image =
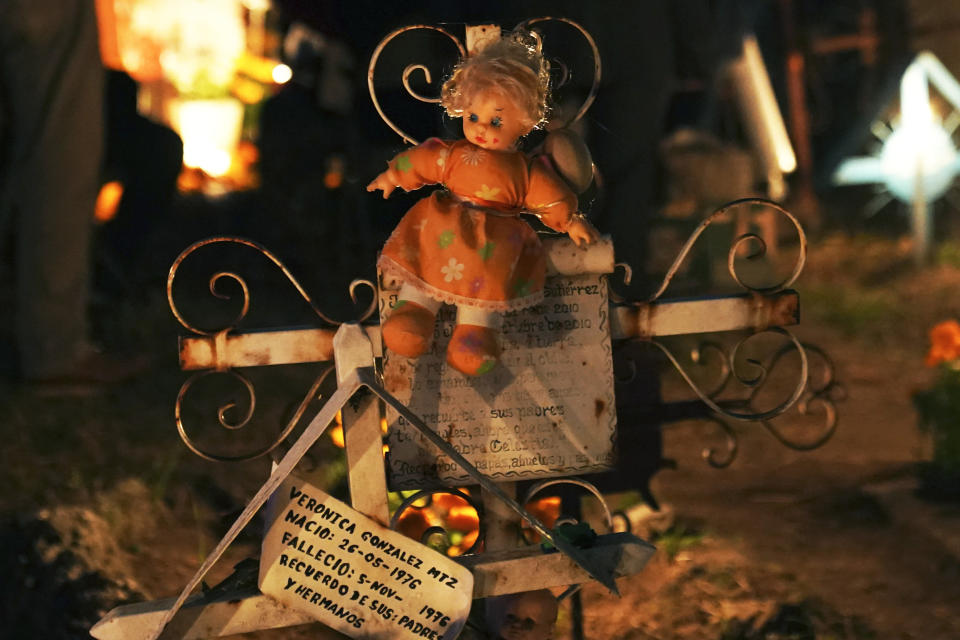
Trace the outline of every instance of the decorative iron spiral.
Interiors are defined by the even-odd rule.
[[[426,30],[438,32],[451,40],[457,48],[460,58],[467,57],[466,49],[459,39],[444,28],[431,25],[417,24],[396,29],[383,38],[374,50],[367,71],[367,83],[372,102],[377,112],[385,123],[406,142],[413,145],[420,144],[417,140],[398,127],[384,112],[376,95],[374,76],[376,66],[384,49],[388,43],[401,34],[416,30]],[[533,25],[551,21],[567,24],[575,28],[586,40],[594,57],[594,79],[589,94],[573,118],[562,126],[568,126],[579,120],[591,106],[597,94],[601,78],[601,62],[598,48],[591,34],[579,24],[569,19],[546,16],[527,20],[517,26],[530,30]],[[411,86],[410,79],[415,71],[422,72],[426,82],[431,85],[434,79],[427,66],[419,63],[406,65],[401,77],[402,84],[409,95],[420,102],[435,104],[440,102],[440,97],[431,97],[422,95]]]
[[[248,408],[239,421],[230,421],[228,414],[236,407],[236,403],[230,403],[220,406],[217,412],[218,422],[222,427],[231,431],[237,431],[247,426],[254,415],[256,404],[256,394],[252,383],[242,374],[234,370],[220,371],[212,370],[199,372],[190,377],[182,386],[175,403],[175,419],[178,432],[185,445],[195,454],[204,459],[217,462],[239,462],[251,460],[271,453],[284,442],[300,421],[308,406],[318,395],[319,387],[334,369],[331,364],[317,377],[304,397],[294,414],[276,438],[271,443],[248,453],[229,455],[219,454],[202,447],[189,435],[183,421],[182,408],[184,398],[194,384],[201,379],[213,375],[228,375],[241,382],[248,395]]]
[[[727,357],[722,379],[723,384],[706,391],[700,388],[674,354],[666,345],[655,339],[644,341],[657,347],[668,359],[684,380],[705,405],[721,416],[731,419],[745,421],[754,421],[765,420],[781,414],[795,404],[803,394],[806,387],[808,374],[808,360],[804,347],[792,332],[782,327],[772,327],[763,331],[752,334],[739,341]],[[751,409],[743,410],[736,410],[727,405],[721,405],[714,397],[723,390],[731,376],[745,387],[754,390],[750,398],[755,396],[756,390],[768,379],[771,363],[766,364],[752,358],[744,358],[743,361],[753,369],[753,374],[749,375],[737,366],[740,351],[748,342],[765,333],[772,333],[785,336],[790,342],[786,350],[796,350],[800,358],[800,371],[797,383],[788,397],[773,408],[761,411]]]
[[[806,236],[801,224],[791,213],[779,204],[768,199],[751,197],[732,201],[719,207],[703,220],[690,235],[671,265],[658,288],[645,300],[639,304],[655,302],[664,294],[688,257],[697,241],[707,228],[717,220],[725,217],[730,211],[743,206],[763,206],[776,210],[787,218],[792,224],[798,235],[799,245],[798,255],[790,274],[781,281],[773,285],[762,287],[755,287],[748,285],[737,271],[736,254],[744,248],[749,246],[753,249],[746,257],[749,261],[765,256],[767,249],[766,244],[760,236],[752,233],[746,233],[734,239],[728,251],[727,267],[728,271],[735,282],[748,292],[768,295],[789,288],[799,277],[805,265],[807,246]],[[628,265],[620,263],[624,270],[622,279],[625,286],[630,284],[632,273]],[[625,300],[623,296],[614,293],[610,296],[615,302],[629,304],[638,302]]]
[[[410,509],[419,510],[429,508],[435,495],[442,494],[454,495],[460,498],[476,511],[478,519],[478,536],[468,549],[463,551],[463,555],[471,554],[477,549],[484,539],[485,527],[483,518],[484,514],[482,505],[466,493],[456,488],[442,487],[420,489],[404,499],[392,516],[388,526],[393,530],[397,530],[397,527],[403,516]],[[442,535],[446,537],[448,543],[451,543],[450,534],[443,526],[429,526],[422,534],[419,542],[425,544],[436,535]],[[417,505],[422,500],[423,504]]]
[[[583,489],[600,503],[603,511],[605,523],[609,532],[614,531],[614,523],[612,514],[602,494],[596,486],[589,482],[580,478],[569,477],[544,480],[535,484],[528,489],[521,503],[526,508],[536,495],[550,487],[567,484],[575,486]],[[521,527],[521,536],[526,544],[533,544],[527,537],[526,529]],[[558,520],[556,524],[577,523],[575,519],[570,518]]]
[[[211,294],[218,298],[229,300],[231,295],[220,290],[217,285],[224,279],[232,280],[240,286],[242,293],[242,302],[240,311],[228,326],[217,330],[204,330],[188,322],[181,313],[174,301],[173,289],[178,270],[186,258],[201,248],[215,244],[233,244],[252,248],[276,265],[318,317],[326,323],[337,326],[345,322],[330,318],[321,310],[286,266],[273,253],[257,242],[243,238],[228,236],[210,237],[193,243],[176,258],[170,268],[167,281],[167,297],[170,308],[174,316],[183,327],[196,334],[210,336],[235,329],[246,316],[249,310],[251,298],[248,285],[242,277],[234,272],[220,271],[211,276],[208,286]],[[369,287],[372,293],[371,302],[355,321],[362,322],[371,316],[377,309],[376,286],[366,279],[356,279],[349,285],[349,293],[353,303],[357,304],[357,289],[362,286]]]

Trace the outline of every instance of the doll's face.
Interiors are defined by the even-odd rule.
[[[497,150],[512,149],[519,138],[531,130],[525,113],[509,98],[493,91],[478,92],[464,110],[463,121],[463,131],[466,139],[484,149]]]

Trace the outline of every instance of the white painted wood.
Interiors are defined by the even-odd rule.
[[[357,404],[349,403],[341,410],[352,507],[383,525],[389,523],[389,515],[380,413],[378,401],[370,394],[360,396]],[[338,384],[355,369],[363,367],[374,367],[374,357],[371,342],[360,326],[355,324],[343,324],[337,332],[333,340]]]

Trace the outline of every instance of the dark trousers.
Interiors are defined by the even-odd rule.
[[[93,209],[99,186],[103,144],[103,70],[99,56],[94,0],[2,0],[0,8],[0,216],[16,228],[16,327],[23,375],[27,376],[55,375],[67,368],[85,347],[88,331],[87,309],[89,297],[90,247]]]

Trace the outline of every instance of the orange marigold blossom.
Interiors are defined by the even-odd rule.
[[[929,333],[930,341],[930,349],[926,358],[926,365],[932,367],[944,362],[948,362],[960,358],[960,324],[955,320],[948,320],[937,324],[931,328]]]
[[[396,530],[407,537],[420,542],[422,536],[425,531],[436,523],[434,515],[425,509],[416,509],[410,508],[403,513],[398,520]]]
[[[444,523],[451,529],[466,533],[479,528],[479,518],[475,508],[469,505],[458,505],[450,508]]]

